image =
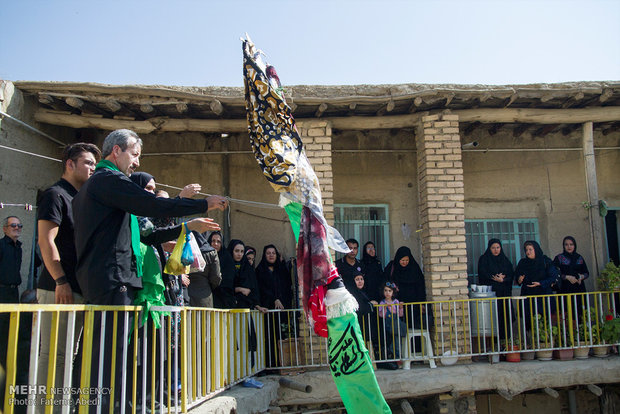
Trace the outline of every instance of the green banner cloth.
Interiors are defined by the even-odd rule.
[[[143,306],[144,310],[142,316],[142,324],[145,324],[150,316],[153,320],[154,327],[160,329],[160,316],[163,314],[167,316],[168,312],[156,311],[151,310],[151,306],[165,306],[165,298],[164,296],[165,286],[163,282],[158,259],[152,247],[140,243],[141,251],[144,262],[142,267],[143,271],[142,282],[143,288],[136,291],[134,301],[134,305],[139,306]]]
[[[391,413],[391,409],[386,402],[378,385],[372,366],[368,351],[365,346],[356,315],[351,313],[327,320],[328,332],[328,345],[330,370],[340,395],[348,413],[362,413],[366,414],[383,413]]]
[[[295,240],[299,239],[301,216],[303,207],[301,203],[292,202],[285,205],[284,208],[288,216],[295,236]]]

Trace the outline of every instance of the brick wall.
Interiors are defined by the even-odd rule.
[[[307,156],[318,178],[321,188],[323,202],[324,216],[330,225],[334,224],[333,172],[332,171],[332,132],[330,122],[321,120],[310,120],[306,121],[297,121],[297,127],[302,139]]]
[[[467,297],[467,262],[464,219],[464,190],[460,140],[457,115],[442,114],[423,117],[416,138],[420,200],[420,220],[422,228],[422,239],[424,267],[428,297],[433,300],[443,300],[462,299]]]
[[[422,117],[416,136],[417,160],[419,187],[420,218],[425,280],[428,300],[441,301],[467,298],[467,262],[464,218],[464,188],[458,116],[445,113]],[[434,307],[435,320],[434,339],[437,353],[458,349],[460,353],[466,349],[466,335],[456,335],[459,330],[462,334],[468,328],[462,326],[463,316],[469,310],[460,303],[450,306],[445,302]],[[439,318],[440,313],[443,318],[443,324]]]

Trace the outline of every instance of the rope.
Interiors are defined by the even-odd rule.
[[[58,162],[61,162],[61,160],[54,158],[34,153],[6,146],[0,144],[0,148],[2,148],[21,153],[41,158]]]
[[[2,111],[0,111],[0,116],[5,117],[21,125],[26,128],[31,130],[39,134],[60,145],[64,146],[67,144],[59,140],[28,124]]]
[[[267,203],[226,197],[229,202],[233,202],[243,204],[264,208],[273,208],[280,209],[281,207],[276,204]],[[2,148],[21,153],[57,162],[61,162],[61,160],[54,158],[18,149],[10,147],[4,145],[0,145],[0,148]],[[183,188],[178,187],[157,182],[157,185],[178,190],[183,190]],[[212,195],[206,193],[198,192],[197,194],[203,195],[208,197]]]
[[[4,203],[0,202],[0,209],[7,207],[23,207],[27,211],[32,211],[38,207],[36,206],[25,203]]]

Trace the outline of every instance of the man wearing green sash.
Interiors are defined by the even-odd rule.
[[[183,198],[171,199],[159,198],[132,182],[128,177],[138,166],[143,143],[135,132],[125,129],[112,131],[105,139],[102,148],[102,160],[98,163],[94,173],[75,196],[72,202],[77,260],[76,276],[86,303],[102,305],[132,305],[136,290],[142,288],[142,257],[139,228],[136,216],[163,218],[200,214],[213,209],[226,209],[228,202],[224,197],[215,195],[200,200]],[[100,350],[106,359],[112,354],[112,347],[116,347],[118,357],[127,346],[126,335],[122,326],[122,315],[119,315],[119,326],[116,345],[112,339],[112,315],[107,316],[105,338],[100,338],[101,314],[97,312],[94,328],[91,373],[91,385],[96,383]],[[103,373],[103,387],[110,385],[110,363],[105,361]],[[115,372],[118,376],[125,374],[117,359]],[[99,403],[106,408],[112,403],[104,398]],[[117,385],[115,395],[117,401],[121,394]],[[121,384],[119,376],[116,384]]]

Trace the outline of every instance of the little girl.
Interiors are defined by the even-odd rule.
[[[385,329],[386,348],[391,355],[396,359],[400,358],[400,338],[406,337],[406,327],[402,319],[404,312],[403,306],[399,304],[399,300],[394,298],[398,292],[398,288],[396,284],[392,282],[386,282],[383,286],[383,292],[384,298],[380,303],[378,311],[379,315],[383,318]]]

